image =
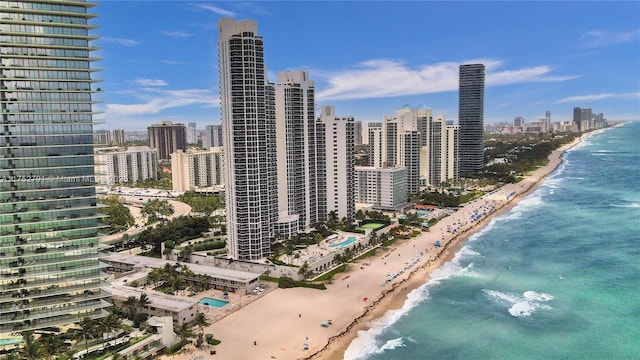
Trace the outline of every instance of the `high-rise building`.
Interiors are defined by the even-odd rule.
[[[188,125],[186,129],[186,140],[187,144],[196,144],[198,143],[197,128],[196,129],[197,124],[194,122],[189,122]]]
[[[363,143],[363,131],[362,122],[360,121],[355,121],[354,124],[354,135],[355,137],[354,142],[356,146],[358,145],[362,145]]]
[[[102,148],[96,151],[94,158],[95,160],[96,182],[103,185],[112,185],[120,183],[135,183],[150,180],[158,180],[158,167],[157,152],[146,146],[131,146],[127,149],[117,147],[107,148]]]
[[[13,333],[79,322],[85,317],[98,318],[105,315],[104,308],[109,307],[98,260],[98,218],[96,203],[93,149],[93,94],[99,91],[92,76],[92,62],[98,60],[90,55],[96,48],[90,42],[95,39],[88,31],[96,27],[88,22],[97,16],[87,11],[96,4],[80,1],[14,0],[0,2],[0,119],[2,128],[0,135],[0,191],[0,338]]]
[[[112,135],[110,131],[108,130],[101,129],[99,130],[95,130],[95,132],[93,135],[93,143],[96,145],[110,145],[112,142]]]
[[[513,124],[516,127],[523,127],[524,125],[524,117],[520,116],[516,117],[514,117]]]
[[[172,182],[173,190],[178,191],[201,190],[214,190],[222,188],[225,180],[224,175],[224,155],[221,147],[212,147],[205,150],[184,152],[179,150],[171,155]]]
[[[355,161],[354,152],[354,117],[336,117],[334,106],[322,106],[319,121],[321,122],[324,133],[324,142],[326,157],[326,182],[326,209],[327,213],[335,212],[338,218],[354,219],[355,213],[354,172]]]
[[[221,125],[206,125],[205,129],[203,141],[203,146],[205,150],[211,147],[223,147],[223,134]]]
[[[368,141],[369,163],[370,167],[382,168],[384,165],[384,150],[385,144],[384,140],[382,123],[378,122],[372,122],[368,124]]]
[[[148,132],[149,146],[157,151],[159,160],[170,160],[170,154],[179,150],[186,150],[186,132],[184,124],[175,124],[170,121],[163,121],[163,122],[149,126],[147,129]]]
[[[484,126],[483,122],[484,110],[485,64],[464,64],[459,66],[459,114],[460,136],[460,171],[461,175],[467,175],[476,173],[480,171],[484,164],[484,157],[483,136]]]
[[[255,21],[237,21],[226,17],[218,22],[218,44],[222,124],[224,129],[225,172],[227,226],[227,244],[230,256],[235,259],[248,260],[256,260],[269,255],[271,243],[274,236],[274,225],[278,217],[277,174],[275,130],[275,88],[266,82],[265,73],[263,39],[257,32],[257,25]]]
[[[112,140],[115,146],[116,145],[125,145],[126,141],[125,136],[125,131],[122,129],[116,129],[112,130]]]
[[[327,219],[325,209],[320,207],[320,199],[327,195],[319,192],[318,183],[324,182],[323,171],[319,171],[318,167],[325,166],[323,159],[318,156],[320,152],[318,141],[318,124],[315,117],[315,92],[314,81],[309,79],[308,72],[300,70],[279,72],[275,89],[275,105],[277,145],[278,183],[278,196],[279,214],[283,217],[298,215],[298,230],[304,230],[314,224]]]

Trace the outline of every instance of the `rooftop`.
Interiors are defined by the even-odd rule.
[[[123,253],[116,253],[102,258],[103,261],[110,261],[131,264],[138,267],[149,268],[161,268],[165,266],[165,264],[177,264],[181,266],[184,265],[196,274],[207,275],[213,278],[224,279],[247,283],[259,277],[259,275],[253,273],[235,270],[226,269],[205,265],[194,264],[154,258]]]

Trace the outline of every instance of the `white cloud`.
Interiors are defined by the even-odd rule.
[[[586,95],[572,96],[561,99],[557,101],[558,103],[577,102],[597,101],[600,100],[613,98],[626,99],[640,99],[640,92],[636,93],[626,93],[620,94],[610,93],[590,94]]]
[[[177,38],[181,38],[193,36],[195,34],[179,31],[170,32],[168,31],[162,31],[162,33],[170,37]]]
[[[548,74],[553,70],[550,66],[540,66],[511,70],[499,70],[503,65],[503,61],[492,59],[478,59],[461,62],[444,62],[433,64],[410,66],[403,61],[386,59],[373,59],[361,63],[350,69],[334,71],[313,71],[315,77],[325,81],[329,84],[328,88],[319,91],[317,97],[321,100],[336,100],[390,97],[452,91],[458,90],[458,73],[459,65],[471,63],[483,63],[486,67],[486,85],[494,86],[530,82],[553,81],[563,81],[575,78],[575,76],[552,76]]]
[[[175,108],[197,105],[203,105],[207,107],[219,107],[219,96],[211,91],[204,89],[168,90],[161,90],[149,88],[137,89],[134,91],[128,91],[128,94],[141,100],[143,102],[132,104],[107,104],[105,114],[106,119],[117,119],[135,117],[135,116],[156,114],[162,111]]]
[[[114,43],[125,46],[129,46],[129,47],[138,45],[141,44],[137,41],[132,39],[117,38],[107,37],[102,37],[100,40],[107,42]]]
[[[211,5],[199,4],[198,7],[202,9],[210,11],[222,16],[231,17],[235,17],[236,15],[234,12],[227,10]]]
[[[583,47],[591,48],[598,47],[604,47],[640,39],[640,29],[636,29],[631,31],[614,33],[603,31],[589,31],[581,35],[580,40]]]
[[[163,80],[157,79],[156,79],[137,78],[133,81],[137,84],[143,86],[164,86],[168,84]]]

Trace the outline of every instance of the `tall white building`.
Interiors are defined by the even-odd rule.
[[[321,108],[320,121],[323,125],[326,160],[326,205],[327,213],[335,211],[339,218],[353,219],[355,214],[354,173],[354,117],[336,117],[334,106],[325,106]]]
[[[219,21],[218,26],[219,34],[218,39],[221,111],[222,123],[224,130],[225,171],[227,225],[227,244],[230,256],[235,259],[248,260],[256,260],[269,255],[271,242],[274,237],[274,224],[278,219],[277,176],[274,105],[274,87],[266,82],[265,73],[263,39],[257,32],[257,25],[255,21],[237,21],[233,19],[225,18]]]
[[[422,106],[418,107],[411,107],[406,105],[397,109],[395,116],[385,115],[383,125],[383,136],[384,140],[383,149],[385,156],[383,166],[393,167],[400,166],[405,166],[407,170],[407,190],[409,195],[419,192],[421,174],[420,170],[420,152],[422,147],[426,146],[428,133],[428,122],[431,117],[431,110]]]
[[[96,151],[94,156],[97,182],[102,185],[112,185],[120,183],[135,183],[147,180],[158,180],[158,162],[156,150],[150,148],[145,146],[132,146],[125,150],[119,147],[107,148],[102,148]]]
[[[275,90],[275,105],[277,144],[278,187],[279,223],[287,223],[293,220],[292,216],[297,216],[297,222],[299,230],[304,230],[313,224],[326,219],[326,207],[323,199],[326,195],[317,184],[324,182],[324,154],[321,154],[317,128],[318,124],[315,117],[314,81],[310,80],[306,71],[296,70],[282,72],[278,74]]]
[[[368,123],[368,139],[369,161],[369,166],[372,167],[380,168],[384,166],[385,159],[384,155],[385,155],[384,151],[385,145],[383,128],[381,122],[377,122],[373,123]]]
[[[428,124],[428,128],[427,145],[421,148],[421,173],[424,177],[425,185],[437,186],[441,183],[451,179],[459,179],[459,125],[447,124],[443,115],[441,115],[436,118],[430,117]]]
[[[224,174],[224,155],[221,147],[213,147],[206,150],[185,152],[179,150],[171,155],[172,182],[173,190],[178,191],[201,190],[213,190],[223,188],[225,179]]]

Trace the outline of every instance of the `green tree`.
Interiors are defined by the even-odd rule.
[[[174,207],[166,200],[154,199],[149,201],[143,206],[141,210],[141,214],[147,219],[147,224],[150,224],[161,219],[168,217],[174,213]]]
[[[39,341],[47,355],[49,359],[57,359],[59,354],[65,351],[66,346],[64,342],[61,337],[52,334],[48,334],[42,336]]]
[[[107,315],[107,316],[100,319],[97,323],[97,329],[102,333],[107,335],[107,340],[114,336],[113,332],[122,329],[123,326],[122,321],[118,315],[112,312]]]
[[[151,305],[151,301],[146,293],[142,293],[139,298],[137,302],[137,307],[138,305],[139,309],[143,309]]]
[[[96,322],[89,317],[85,317],[79,324],[79,328],[75,329],[73,336],[77,343],[84,342],[85,346],[85,357],[89,356],[88,355],[88,343],[89,339],[91,339],[95,337],[96,326]]]
[[[180,342],[184,345],[187,341],[187,340],[195,335],[191,328],[189,324],[186,322],[176,328],[175,331],[176,335],[180,338]]]
[[[136,317],[137,313],[138,299],[137,300],[135,296],[130,296],[123,302],[123,306],[127,309],[128,316],[129,314],[129,319],[132,320]]]
[[[200,331],[200,334],[204,334],[204,328],[212,324],[208,321],[208,319],[205,313],[198,312],[194,318],[192,322],[193,325],[198,327]]]
[[[101,213],[108,215],[108,217],[103,220],[105,224],[109,225],[111,233],[119,232],[127,229],[135,223],[135,219],[131,214],[130,209],[121,203],[118,195],[112,195],[100,200],[108,206],[99,208]]]
[[[22,358],[26,360],[37,360],[42,359],[47,356],[45,350],[38,341],[36,341],[32,332],[23,332],[21,334],[23,339],[22,342],[22,346],[19,352]]]

